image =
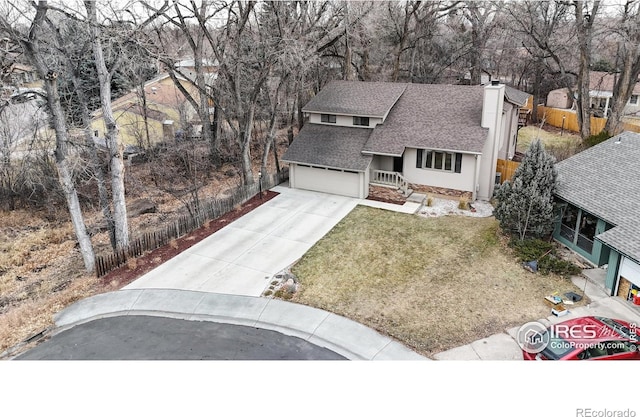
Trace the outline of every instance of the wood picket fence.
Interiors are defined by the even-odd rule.
[[[501,184],[508,180],[510,181],[514,175],[515,171],[520,164],[520,162],[513,161],[509,160],[497,159],[496,168],[496,172],[501,174],[500,177],[500,184]]]
[[[130,259],[138,257],[147,252],[164,246],[173,240],[183,236],[201,227],[206,221],[215,219],[231,211],[236,207],[246,202],[259,193],[261,188],[267,190],[287,180],[288,176],[288,171],[281,171],[280,173],[270,174],[253,184],[234,188],[228,196],[199,202],[193,201],[189,203],[191,214],[184,214],[174,221],[155,231],[145,233],[132,240],[128,247],[119,249],[112,253],[96,256],[96,277],[101,277],[113,270],[123,265]]]
[[[546,107],[541,105],[537,107],[538,115],[538,119],[543,120],[544,118],[546,124],[572,132],[580,132],[576,111],[571,110]],[[601,133],[604,129],[607,119],[605,118],[597,118],[591,115],[591,122],[590,126],[592,136]],[[623,122],[623,126],[624,130],[640,133],[640,125],[626,122]]]

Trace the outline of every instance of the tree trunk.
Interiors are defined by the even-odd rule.
[[[109,202],[109,195],[106,184],[105,173],[102,167],[94,139],[94,135],[91,126],[91,119],[88,107],[88,99],[82,86],[80,80],[79,69],[72,61],[70,56],[65,55],[72,80],[73,85],[81,107],[81,115],[84,128],[85,143],[89,156],[89,164],[91,171],[95,178],[97,184],[99,205],[103,215],[106,224],[111,246],[114,250],[116,249],[115,226]],[[63,41],[58,33],[60,45]]]
[[[276,135],[277,123],[277,111],[279,107],[277,102],[274,109],[273,107],[269,124],[269,128],[265,142],[263,152],[261,166],[261,172],[263,177],[267,175],[267,170],[268,156],[271,148],[274,144],[275,139]],[[276,157],[277,160],[277,154]]]
[[[536,68],[534,78],[533,96],[534,98],[532,112],[532,122],[536,124],[538,123],[538,118],[537,103],[539,102],[540,98],[542,78],[542,69],[543,63],[540,58],[536,58],[535,67]]]
[[[209,157],[211,161],[216,161],[218,150],[215,145],[209,108],[209,98],[206,93],[207,89],[206,82],[203,71],[203,50],[204,35],[203,31],[198,31],[194,52],[194,68],[196,72],[195,81],[197,88],[198,86],[199,104],[197,109],[202,125],[201,129],[202,139],[210,145],[210,153]],[[206,11],[206,1],[200,6],[204,9],[200,12]]]
[[[577,80],[578,86],[577,115],[581,137],[583,140],[591,135],[591,122],[590,118],[591,112],[590,108],[589,81],[591,58],[591,49],[593,30],[593,23],[596,17],[598,10],[600,1],[596,0],[593,4],[591,11],[585,15],[585,5],[583,1],[574,1],[575,21],[577,35],[579,46],[579,68]]]
[[[57,88],[57,74],[51,71],[44,70],[39,72],[45,77],[45,90],[47,94],[47,101],[52,117],[52,121],[56,136],[56,145],[55,156],[56,166],[60,183],[66,200],[75,234],[78,240],[80,252],[83,260],[86,271],[93,271],[95,267],[95,255],[91,240],[86,228],[72,174],[67,162],[67,149],[68,137],[65,119],[61,106]],[[44,64],[40,62],[40,66],[44,69]]]
[[[142,103],[143,122],[144,126],[146,143],[139,146],[147,149],[151,149],[150,133],[149,128],[148,108],[147,107],[147,97],[145,89],[145,81],[141,80],[139,86],[140,90],[140,96]]]
[[[57,74],[47,68],[43,55],[39,52],[38,37],[30,36],[29,40],[19,39],[27,58],[36,69],[40,77],[45,81],[44,85],[47,96],[47,105],[51,113],[51,120],[54,128],[56,140],[55,158],[58,175],[67,204],[75,234],[78,241],[81,254],[86,271],[91,271],[95,270],[95,255],[91,240],[87,231],[73,179],[67,160],[67,145],[69,141],[64,113],[61,106],[57,85]],[[32,24],[32,33],[35,33],[33,29],[43,25],[47,10],[47,1],[41,0],[36,5],[36,15]]]
[[[213,156],[212,163],[217,167],[221,166],[222,162],[221,149],[221,144],[220,131],[221,113],[219,105],[216,103],[214,103],[214,111],[212,127],[212,148],[209,153]]]
[[[252,163],[249,146],[247,146],[242,149],[241,156],[243,179],[243,183],[246,185],[250,185],[254,183],[254,179],[252,169]]]
[[[82,90],[74,73],[74,84],[80,102],[82,107],[82,117],[84,126],[86,146],[89,154],[91,170],[96,179],[98,191],[99,205],[106,223],[111,245],[114,250],[117,248],[115,232],[115,225],[109,203],[109,197],[106,185],[104,170],[102,168],[93,137],[93,133],[91,128],[86,96]]]
[[[129,236],[127,212],[125,196],[124,175],[123,149],[118,139],[117,125],[111,107],[111,75],[107,69],[104,58],[100,36],[100,29],[97,24],[96,5],[94,1],[85,1],[85,5],[91,25],[94,56],[100,87],[100,95],[103,117],[106,127],[106,137],[111,173],[111,180],[113,211],[115,226],[117,247],[125,247],[129,245]]]
[[[621,48],[623,52],[622,59],[622,70],[614,86],[613,96],[610,106],[610,112],[605,127],[605,131],[612,135],[616,135],[620,133],[624,130],[623,116],[626,105],[633,92],[635,86],[640,75],[640,51],[638,47],[640,43],[640,30],[636,27],[635,32],[632,33],[629,41],[624,44]],[[640,10],[635,18],[636,25],[640,25]]]

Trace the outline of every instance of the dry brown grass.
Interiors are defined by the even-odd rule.
[[[52,325],[54,314],[70,304],[88,296],[97,293],[96,279],[91,276],[85,276],[72,280],[64,290],[56,292],[49,292],[43,290],[40,296],[31,298],[21,303],[4,314],[0,315],[0,352],[10,347],[17,345],[18,343]]]
[[[563,160],[571,156],[580,151],[581,147],[581,141],[580,136],[574,133],[565,131],[561,133],[558,129],[549,128],[541,129],[536,126],[526,126],[518,130],[517,151],[525,153],[533,141],[538,137],[544,145],[546,150],[549,152],[559,161]]]
[[[33,212],[18,210],[13,212],[3,213],[0,217],[0,352],[12,346],[52,324],[54,314],[67,305],[96,291],[95,280],[91,276],[83,275],[81,260],[76,250],[71,225],[63,222],[53,223]]]
[[[521,267],[501,240],[495,219],[458,216],[434,218],[424,218],[358,206],[303,257],[293,270],[300,280],[301,290],[295,297],[295,301],[337,313],[372,327],[399,340],[428,356],[548,315],[550,310],[543,297],[557,291],[562,292],[578,290],[570,281],[553,275],[545,276],[531,274]]]

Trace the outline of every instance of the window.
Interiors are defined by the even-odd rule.
[[[560,236],[569,241],[573,243],[575,236],[575,232],[578,215],[578,209],[571,205],[566,207],[562,218],[560,230]]]
[[[640,96],[636,94],[632,94],[629,100],[629,104],[634,105],[638,105],[639,103],[639,98]]]
[[[369,126],[369,119],[368,117],[364,117],[354,116],[353,119],[353,125],[360,126]]]
[[[321,122],[326,123],[336,123],[336,115],[330,114],[321,114]]]
[[[459,173],[461,172],[462,154],[458,153],[435,151],[418,149],[417,151],[416,168],[422,168],[440,170]]]

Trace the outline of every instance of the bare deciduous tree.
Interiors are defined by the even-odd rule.
[[[619,18],[615,20],[615,24],[611,29],[618,39],[618,67],[620,71],[617,75],[610,107],[611,111],[606,122],[605,130],[614,136],[623,130],[623,120],[625,107],[631,96],[640,75],[640,0],[628,0],[624,4]]]
[[[20,32],[18,28],[10,23],[4,16],[0,16],[0,30],[20,45],[25,56],[36,69],[39,75],[44,81],[44,87],[47,97],[47,105],[50,112],[51,122],[55,132],[55,158],[58,176],[66,201],[85,267],[89,272],[95,268],[95,255],[91,240],[86,228],[72,173],[67,161],[69,141],[65,115],[61,106],[58,91],[57,80],[58,74],[49,67],[45,59],[45,53],[42,49],[42,36],[48,35],[43,32],[48,10],[48,1],[41,0],[33,4],[36,13],[30,20],[30,25],[26,33]]]

